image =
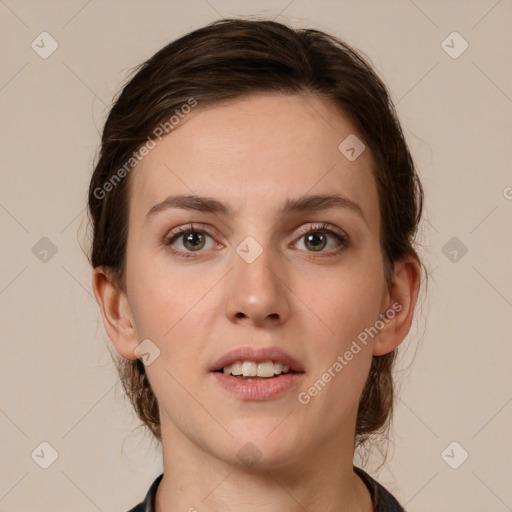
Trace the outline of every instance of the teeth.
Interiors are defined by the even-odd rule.
[[[282,373],[289,373],[290,367],[278,362],[269,361],[258,363],[251,361],[238,361],[223,368],[223,374],[230,374],[235,376],[254,377],[256,376],[261,377],[273,377],[274,375],[278,375]]]
[[[264,362],[257,365],[257,376],[262,377],[273,377],[274,375],[274,363],[271,361],[266,361],[268,362]]]
[[[242,363],[240,362],[236,362],[231,365],[231,374],[235,376],[240,375],[242,375]]]
[[[256,376],[258,372],[258,367],[259,365],[253,362],[248,361],[244,361],[242,365],[242,375],[245,376]]]

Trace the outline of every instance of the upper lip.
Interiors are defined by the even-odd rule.
[[[280,348],[276,347],[253,347],[248,346],[237,348],[229,351],[214,362],[208,371],[217,371],[222,369],[226,366],[230,365],[237,361],[252,361],[258,363],[269,361],[279,362],[290,367],[290,369],[296,372],[305,372],[304,367],[300,362]]]

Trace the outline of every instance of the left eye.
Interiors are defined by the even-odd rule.
[[[334,252],[338,252],[343,248],[348,245],[348,240],[341,235],[325,227],[319,227],[311,229],[300,237],[299,240],[304,240],[304,245],[308,250],[308,252],[322,252],[328,243],[328,238],[334,238],[339,244],[337,248],[334,248]]]

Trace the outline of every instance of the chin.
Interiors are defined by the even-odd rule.
[[[283,418],[278,421],[266,422],[257,427],[253,425],[242,432],[228,429],[235,439],[228,438],[227,445],[228,460],[225,459],[226,452],[222,453],[222,458],[228,463],[239,468],[246,468],[250,470],[268,470],[288,466],[296,463],[305,447],[301,437],[293,435],[289,430],[275,428]]]

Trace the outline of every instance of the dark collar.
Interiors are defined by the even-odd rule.
[[[405,512],[393,495],[389,493],[385,487],[384,487],[367,473],[359,467],[353,466],[354,471],[363,481],[369,490],[373,504],[374,512]],[[155,499],[158,486],[163,476],[162,472],[154,481],[151,485],[143,502],[142,502],[127,512],[155,512]]]

